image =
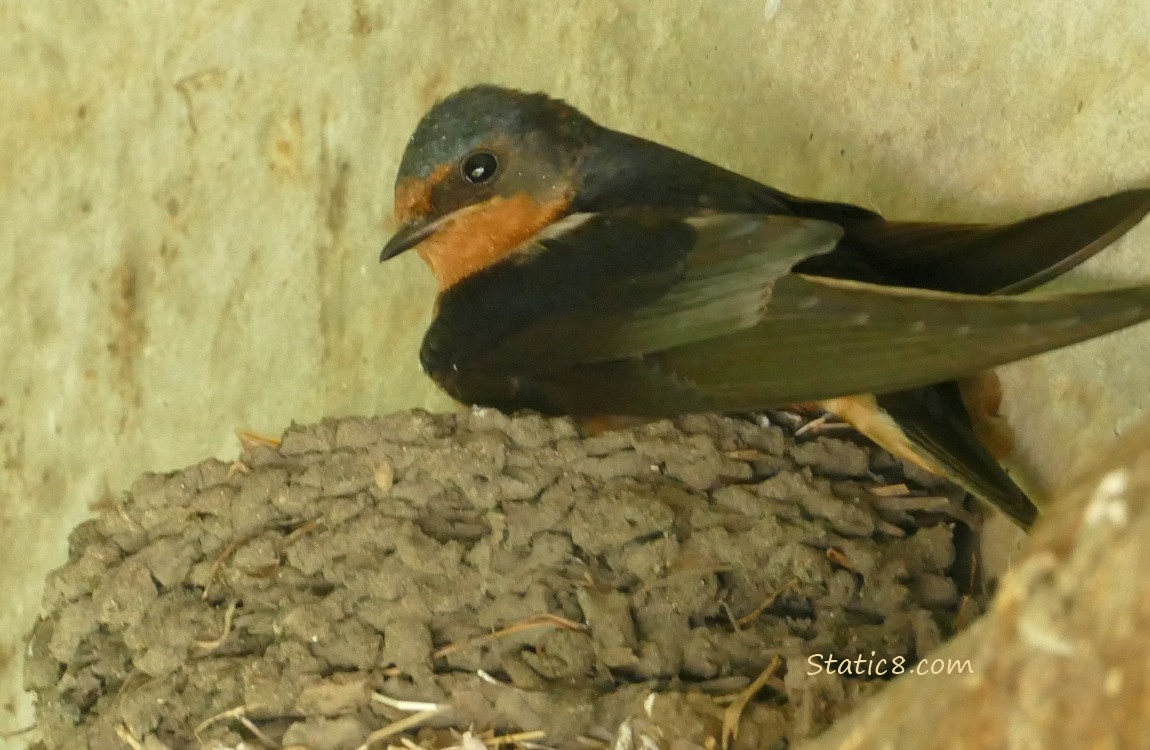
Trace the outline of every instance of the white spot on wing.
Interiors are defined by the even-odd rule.
[[[551,224],[536,235],[536,241],[554,239],[559,237],[574,230],[595,216],[593,213],[576,213],[563,218]]]
[[[870,323],[871,319],[871,315],[868,313],[860,313],[854,316],[851,319],[852,324],[859,326],[864,326]]]
[[[777,14],[781,5],[781,0],[767,0],[764,9],[764,16],[766,21],[770,22]]]

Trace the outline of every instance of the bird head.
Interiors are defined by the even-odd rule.
[[[395,185],[395,215],[400,227],[382,250],[381,261],[416,247],[445,288],[528,239],[569,210],[578,188],[579,165],[602,129],[573,107],[542,94],[528,94],[493,86],[478,86],[456,92],[434,105],[418,124],[403,153]]]

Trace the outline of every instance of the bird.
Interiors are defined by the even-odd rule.
[[[658,419],[693,413],[752,413],[791,406],[822,409],[844,419],[879,445],[997,507],[1024,529],[1034,523],[1039,510],[978,436],[960,382],[992,368],[1124,328],[1150,318],[1150,286],[1141,285],[1072,294],[1028,293],[1111,244],[1150,212],[1150,189],[1131,189],[1006,225],[887,220],[865,207],[792,195],[671,147],[601,125],[562,99],[490,84],[465,87],[437,101],[417,123],[400,160],[394,187],[396,230],[379,255],[382,262],[415,248],[438,282],[433,314],[418,355],[423,369],[447,395],[465,404],[583,418]]]

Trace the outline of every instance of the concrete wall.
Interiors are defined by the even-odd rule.
[[[563,95],[605,123],[673,144],[791,191],[862,203],[897,217],[997,221],[1150,181],[1150,5],[1142,0],[949,3],[890,0],[826,3],[787,0],[530,2],[526,0],[285,0],[274,2],[125,3],[108,0],[8,0],[0,5],[0,622],[0,732],[26,725],[31,715],[19,687],[21,636],[37,613],[42,576],[64,558],[67,533],[98,501],[113,500],[137,473],[235,453],[235,427],[269,432],[329,414],[376,413],[414,405],[449,407],[420,375],[414,353],[430,310],[431,280],[414,255],[380,268],[375,258],[390,229],[391,185],[400,152],[420,113],[438,97],[468,82],[493,81]],[[1078,452],[1104,443],[1150,405],[1150,326],[1009,369],[1008,408],[1023,432],[1023,452],[1048,480],[1065,472]],[[1081,283],[1150,278],[1150,227],[1144,226],[1075,275]]]

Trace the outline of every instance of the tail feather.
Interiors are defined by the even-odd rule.
[[[982,225],[885,221],[877,218],[844,218],[839,220],[846,230],[846,240],[896,283],[912,287],[970,294],[1002,294],[1028,291],[1072,269],[1120,237],[1150,213],[1150,189],[1133,189],[1005,225]]]

